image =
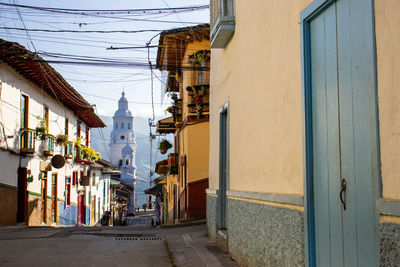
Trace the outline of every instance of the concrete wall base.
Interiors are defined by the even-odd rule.
[[[216,242],[220,247],[224,249],[240,264],[246,266],[304,266],[304,231],[303,212],[299,210],[273,206],[247,201],[229,198],[227,202],[227,230],[222,233],[228,235],[226,240],[218,231],[216,225],[216,215],[217,198],[209,195],[207,197],[207,227],[210,238]]]
[[[381,266],[400,266],[400,225],[391,223],[382,223],[379,225],[380,235],[380,251],[381,255],[380,258],[380,262]]]
[[[1,213],[0,220],[0,225],[15,225],[17,221],[17,212],[18,206],[17,208],[18,198],[18,192],[16,188],[8,188],[0,186],[0,215]]]

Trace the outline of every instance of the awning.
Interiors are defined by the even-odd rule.
[[[155,196],[159,194],[162,195],[162,189],[163,185],[162,184],[158,184],[156,185],[151,188],[144,190],[145,194],[155,195],[153,196]]]

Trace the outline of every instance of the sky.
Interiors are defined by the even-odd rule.
[[[74,55],[132,62],[148,62],[148,49],[126,49],[106,50],[111,46],[115,48],[132,47],[143,47],[158,31],[135,33],[82,33],[30,31],[10,29],[11,28],[50,30],[99,31],[126,31],[149,30],[164,30],[189,26],[205,23],[209,23],[209,9],[185,13],[137,14],[115,14],[75,15],[50,12],[20,7],[0,5],[0,38],[20,43],[32,51],[37,51],[46,60],[59,60],[60,54]],[[76,90],[82,94],[89,103],[95,104],[99,115],[112,116],[117,108],[117,101],[124,89],[131,110],[135,116],[152,117],[151,74],[149,67],[120,67],[88,66],[65,64],[56,64],[50,63]],[[210,0],[198,0],[194,1],[182,0],[115,0],[111,1],[101,0],[60,0],[56,1],[44,0],[32,0],[28,1],[14,0],[0,0],[0,3],[24,5],[43,7],[77,9],[97,9],[102,10],[160,8],[208,5]],[[162,99],[162,77],[159,71],[155,69],[153,79],[153,90],[154,112],[156,116],[164,115],[170,100],[166,98]],[[157,48],[150,48],[150,61],[155,65]],[[151,45],[158,45],[158,35],[151,41]],[[139,21],[144,19],[148,21]]]

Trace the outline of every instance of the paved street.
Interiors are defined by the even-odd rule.
[[[128,219],[129,226],[107,227],[64,227],[60,228],[15,226],[0,227],[0,266],[6,266],[236,266],[229,256],[208,241],[205,225],[170,228],[150,227],[152,212],[147,212]]]

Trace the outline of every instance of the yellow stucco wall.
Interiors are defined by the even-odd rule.
[[[187,155],[187,183],[207,178],[208,178],[209,148],[209,122],[204,122],[192,124],[190,123],[179,132],[180,147],[180,155]],[[192,79],[192,72],[188,69],[187,71],[183,71],[182,84],[180,88],[180,96],[183,100],[183,118],[185,118],[188,114],[187,104],[189,104],[188,92],[186,91],[186,87],[194,85]],[[187,60],[189,56],[198,51],[203,50],[210,50],[210,40],[203,40],[189,43],[185,51],[183,63],[187,65]]]
[[[250,6],[248,1],[236,0],[236,29],[232,39],[225,49],[212,49],[211,62],[211,80],[210,159],[210,189],[218,189],[219,110],[229,100],[230,148],[230,190],[265,192],[302,195],[303,191],[302,118],[300,34],[299,14],[313,0],[301,0],[297,1],[287,0],[265,0],[253,1]]]
[[[375,0],[376,45],[377,47],[377,69],[379,113],[381,164],[383,198],[394,199],[400,199],[400,121],[400,95],[399,91],[400,77],[400,36],[399,32],[400,26],[400,2],[397,0]]]
[[[204,122],[202,123],[196,124],[186,127],[185,131],[189,132],[188,133],[188,145],[184,148],[186,148],[187,161],[188,167],[188,183],[208,178],[209,168],[209,122]]]

